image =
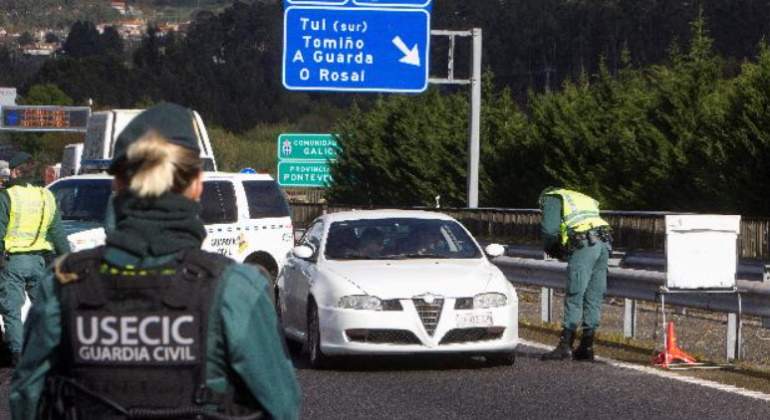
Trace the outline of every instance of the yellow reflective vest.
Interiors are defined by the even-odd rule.
[[[56,209],[56,202],[52,193],[45,188],[32,186],[14,186],[7,190],[10,200],[10,208],[9,221],[4,240],[6,252],[11,254],[27,252],[52,251],[53,245],[47,238],[47,233],[53,221]]]
[[[562,221],[560,226],[561,240],[562,245],[567,245],[569,238],[569,232],[579,233],[586,232],[594,228],[609,226],[607,222],[600,217],[599,203],[592,198],[582,193],[566,189],[557,189],[546,193],[547,196],[554,196],[560,198],[562,202]]]

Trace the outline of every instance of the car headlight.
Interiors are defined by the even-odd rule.
[[[483,309],[499,307],[507,305],[507,298],[504,294],[498,293],[483,293],[475,296],[473,300],[473,309]]]
[[[345,309],[379,311],[383,310],[382,301],[378,298],[374,296],[364,295],[351,295],[349,296],[344,296],[339,299],[338,307]]]

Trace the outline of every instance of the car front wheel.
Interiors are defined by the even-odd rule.
[[[323,354],[321,348],[320,325],[317,306],[316,306],[315,302],[311,301],[308,313],[307,333],[306,346],[309,362],[312,368],[317,369],[321,369],[328,368],[330,364],[329,358]]]

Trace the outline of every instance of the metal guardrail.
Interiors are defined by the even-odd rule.
[[[540,243],[540,211],[535,209],[511,209],[493,208],[471,209],[449,208],[424,208],[422,209],[445,213],[455,218],[465,225],[475,236],[485,238],[494,238],[505,243],[532,244]],[[616,248],[628,251],[632,250],[661,251],[665,246],[665,216],[673,213],[663,212],[604,211],[602,215],[613,228],[614,244]],[[741,232],[739,236],[738,250],[741,258],[770,261],[770,218],[743,217],[741,223]],[[318,216],[324,213],[365,207],[356,206],[297,203],[292,205],[294,225],[300,227],[305,226]]]
[[[624,323],[625,336],[634,336],[635,301],[639,300],[657,302],[661,288],[665,283],[666,272],[640,270],[614,267],[610,267],[608,275],[607,296],[625,298],[627,307]],[[565,289],[567,263],[514,257],[498,257],[493,261],[512,282],[536,286],[544,288],[540,303],[549,304],[553,289]],[[674,305],[730,314],[732,319],[728,319],[727,344],[727,358],[731,360],[740,358],[740,329],[740,323],[735,321],[739,309],[737,296],[733,294],[713,294],[705,293],[671,294],[666,295],[666,302]],[[742,299],[742,313],[763,318],[770,318],[770,284],[750,281],[738,281],[738,286]],[[543,308],[544,317],[551,312],[552,308]]]
[[[617,267],[641,270],[666,272],[666,260],[665,253],[661,252],[637,251],[629,252],[615,252],[613,256],[618,260]],[[761,282],[766,281],[770,281],[770,266],[760,261],[752,260],[740,260],[737,269],[737,277],[739,280],[756,281]],[[521,245],[507,245],[505,256],[543,260],[544,255],[541,246]]]

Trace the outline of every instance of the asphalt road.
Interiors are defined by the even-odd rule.
[[[300,356],[294,356],[304,395],[303,418],[312,419],[588,419],[770,419],[770,403],[703,387],[597,363],[556,362],[544,363],[536,359],[540,351],[521,346],[516,363],[514,367],[486,367],[482,360],[421,358],[393,359],[368,358],[348,361],[343,368],[317,372],[308,368]],[[10,372],[4,369],[0,374],[0,395],[7,396]],[[4,398],[0,410],[0,419],[9,418]]]
[[[468,360],[435,361],[373,360],[361,361],[343,370],[313,371],[297,363],[304,396],[303,418],[315,419],[588,419],[770,419],[770,403],[703,387],[597,363],[557,362],[543,363],[538,358],[540,351],[521,346],[516,363],[513,367],[486,368],[481,361]]]

